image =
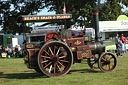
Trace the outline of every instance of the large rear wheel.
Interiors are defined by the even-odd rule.
[[[52,42],[48,42],[45,44],[44,45],[41,49],[38,55],[38,64],[40,69],[45,75],[50,76],[60,76],[66,74],[69,70],[72,65],[73,61],[73,56],[71,51],[69,47],[62,42],[56,41],[50,41]]]

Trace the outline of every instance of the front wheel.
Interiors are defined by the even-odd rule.
[[[106,72],[110,72],[114,70],[117,64],[117,60],[115,55],[113,53],[109,52],[106,52],[104,53],[100,56],[98,64],[101,71]]]
[[[45,44],[44,45],[39,52],[38,57],[38,64],[40,69],[45,75],[50,76],[59,76],[63,75],[67,73],[71,67],[73,62],[73,56],[71,51],[69,47],[62,42],[56,41],[50,41],[52,42],[48,42]]]

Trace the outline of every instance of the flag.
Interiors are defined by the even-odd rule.
[[[63,13],[64,14],[66,14],[66,7],[64,2]]]

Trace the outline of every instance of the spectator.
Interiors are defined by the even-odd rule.
[[[120,39],[124,45],[125,51],[126,53],[126,48],[125,43],[126,45],[126,39],[123,34],[121,34],[121,38]]]
[[[23,57],[22,54],[22,50],[20,44],[18,47],[19,52],[19,56],[20,58]]]
[[[116,48],[116,54],[118,49],[118,44],[120,40],[119,39],[119,34],[117,34],[115,38],[115,42]]]
[[[2,45],[0,45],[0,57],[3,52]]]
[[[117,56],[119,57],[123,57],[121,53],[123,53],[125,50],[124,45],[121,40],[120,42],[119,40],[118,48],[118,52]]]
[[[124,45],[126,43],[126,39],[123,34],[121,34],[121,38],[120,39]]]
[[[8,52],[8,57],[13,57],[13,51],[11,47],[9,47]]]
[[[10,47],[6,46],[5,51],[6,54],[8,54],[8,50],[9,48]]]
[[[15,48],[15,57],[19,57],[19,45],[16,45]]]
[[[91,40],[92,41],[94,41],[94,37],[92,35]]]

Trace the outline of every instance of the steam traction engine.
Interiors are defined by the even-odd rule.
[[[24,50],[25,62],[28,68],[33,69],[34,69],[38,72],[44,73],[45,75],[50,76],[60,76],[66,74],[70,69],[73,63],[80,63],[82,59],[87,59],[88,64],[91,68],[98,68],[102,71],[105,72],[109,72],[115,69],[117,62],[116,58],[114,54],[109,52],[105,52],[105,47],[102,42],[102,41],[99,40],[99,35],[98,30],[99,32],[98,23],[98,12],[93,12],[95,34],[95,41],[89,41],[89,37],[84,35],[80,37],[74,36],[62,36],[61,33],[54,32],[50,33],[45,36],[45,41],[41,42],[38,44],[27,43],[26,39],[25,38],[24,46]],[[60,15],[44,16],[21,16],[20,19],[25,23],[31,21],[39,21],[60,20],[64,19],[66,20],[71,18],[73,16],[70,14],[58,14]],[[98,64],[97,67],[95,67],[95,64]],[[96,57],[97,56],[99,57]]]

